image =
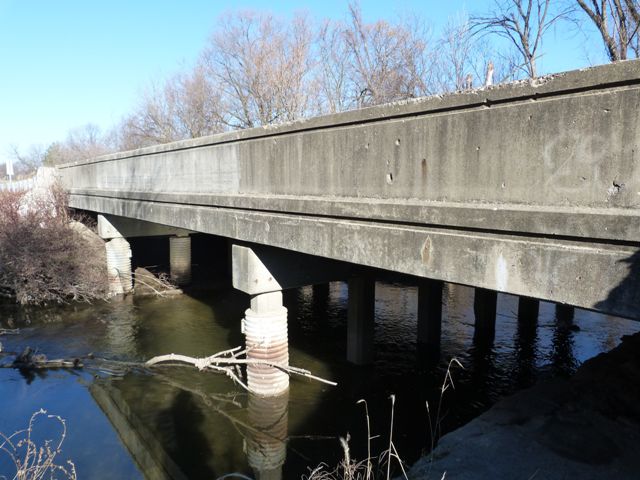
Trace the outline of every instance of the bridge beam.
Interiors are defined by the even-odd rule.
[[[189,230],[137,219],[114,215],[98,215],[98,233],[100,237],[104,239],[123,238],[129,238],[155,236],[167,236],[171,235],[184,236],[195,232]]]

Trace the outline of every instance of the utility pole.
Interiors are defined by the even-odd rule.
[[[7,157],[6,162],[6,173],[9,179],[9,190],[12,190],[12,178],[14,174],[12,159]]]

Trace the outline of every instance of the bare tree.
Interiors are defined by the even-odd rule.
[[[352,80],[357,89],[357,106],[361,107],[429,94],[432,90],[430,84],[431,56],[427,46],[427,33],[421,21],[416,18],[393,25],[381,20],[369,25],[364,22],[359,4],[353,3],[349,5],[350,23],[344,33],[345,40],[350,50]]]
[[[221,119],[220,93],[209,80],[202,65],[198,65],[189,72],[175,75],[165,82],[164,87],[153,86],[147,91],[136,112],[125,119],[118,132],[118,143],[121,148],[128,149],[191,138],[195,138],[221,132],[225,129]]]
[[[472,27],[476,33],[483,32],[493,33],[508,40],[516,49],[521,59],[520,67],[530,79],[538,76],[537,61],[540,56],[540,50],[545,33],[560,20],[566,17],[571,12],[569,8],[559,7],[559,4],[550,0],[495,0],[495,10],[485,16],[475,16],[471,18]]]
[[[290,25],[285,25],[268,14],[245,11],[222,17],[219,29],[215,31],[201,59],[207,67],[209,77],[220,86],[225,114],[223,121],[231,128],[244,128],[297,119],[306,114],[310,103],[309,78],[311,70],[310,50],[312,35],[305,16],[298,15]]]
[[[11,145],[9,154],[15,162],[13,166],[15,174],[19,176],[24,175],[28,175],[36,171],[38,167],[44,163],[45,154],[45,150],[42,145],[31,145],[27,152],[21,152],[17,145]]]
[[[107,138],[102,133],[100,128],[94,124],[89,123],[84,126],[72,129],[68,134],[66,141],[64,143],[64,147],[67,151],[67,156],[66,161],[84,160],[102,155],[113,151],[113,145],[110,145]]]
[[[353,108],[355,104],[354,88],[351,80],[349,68],[351,61],[351,50],[345,40],[346,26],[341,22],[334,22],[326,20],[320,27],[316,43],[318,62],[315,80],[317,87],[318,96],[316,100],[318,104],[318,109],[322,112],[335,113]]]
[[[512,60],[503,53],[494,50],[484,37],[473,35],[469,18],[463,15],[450,19],[446,24],[438,41],[437,46],[438,55],[435,64],[435,81],[438,91],[445,92],[466,90],[487,84],[487,73],[493,64],[497,73],[493,75],[497,83],[511,78],[513,69]]]
[[[578,6],[592,21],[600,33],[608,56],[611,61],[625,60],[631,56],[640,57],[640,0],[576,0]]]

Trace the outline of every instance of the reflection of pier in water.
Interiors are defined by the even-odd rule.
[[[278,397],[262,398],[246,394],[238,394],[236,398],[232,396],[209,394],[191,386],[194,382],[182,383],[167,376],[153,376],[164,392],[155,398],[168,407],[161,409],[147,409],[143,398],[135,397],[134,388],[126,385],[133,377],[97,379],[89,388],[93,398],[117,432],[122,442],[146,479],[181,479],[219,476],[237,469],[237,464],[246,463],[258,480],[277,480],[282,478],[282,468],[286,460],[288,417],[288,393]],[[245,463],[233,456],[243,450],[246,455]],[[242,449],[228,444],[242,441]],[[146,391],[145,398],[159,392]],[[203,403],[206,411],[199,408],[198,403]],[[150,412],[155,421],[148,419]],[[235,431],[228,435],[230,429]]]

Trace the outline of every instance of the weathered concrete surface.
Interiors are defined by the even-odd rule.
[[[640,283],[636,257],[640,241],[640,61],[629,61],[538,80],[460,94],[429,98],[331,115],[274,127],[247,130],[116,154],[61,167],[60,172],[74,207],[158,223],[414,275],[571,304],[633,318],[640,317]]]
[[[604,353],[584,363],[573,378],[540,384],[501,401],[488,411],[465,426],[444,436],[433,453],[433,461],[425,457],[416,463],[409,473],[409,479],[441,479],[446,471],[446,478],[459,480],[532,479],[638,479],[640,472],[640,353],[640,334],[624,338],[620,346],[608,353]]]

